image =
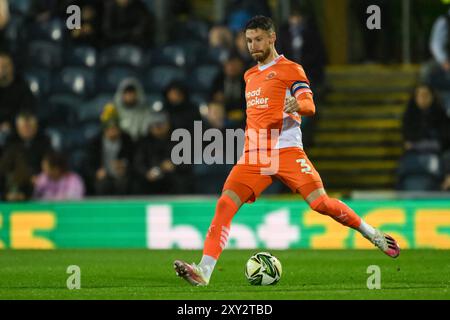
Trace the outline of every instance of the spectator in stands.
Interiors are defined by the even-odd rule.
[[[50,139],[39,130],[37,116],[28,112],[23,112],[18,115],[16,122],[16,132],[8,139],[2,156],[0,160],[0,173],[3,179],[3,190],[5,195],[5,199],[9,201],[15,201],[28,199],[32,193],[32,181],[40,170],[40,165],[44,155],[52,149]]]
[[[237,33],[235,37],[234,44],[237,55],[239,56],[244,63],[244,69],[247,70],[252,67],[255,63],[254,60],[249,52],[247,44],[246,36],[244,31],[240,31],[242,32]]]
[[[412,150],[422,152],[426,152],[439,153],[449,147],[450,135],[450,122],[432,89],[426,85],[420,85],[415,88],[413,96],[410,100],[407,108],[403,116],[403,126],[404,146],[407,151]]]
[[[81,28],[79,29],[68,30],[72,42],[78,44],[85,44],[96,47],[101,44],[101,29],[103,6],[103,2],[99,0],[73,0],[66,5],[76,5],[80,7],[81,11]]]
[[[84,194],[84,185],[83,181],[79,175],[69,170],[66,156],[62,153],[52,152],[45,155],[42,161],[42,172],[38,175],[34,181],[34,187],[33,198],[39,200],[74,200],[83,198]]]
[[[0,0],[0,50],[5,48],[3,47],[5,42],[4,36],[4,32],[9,22],[10,17],[9,10],[8,1],[6,0]]]
[[[197,164],[193,167],[195,178],[195,187],[196,193],[205,194],[215,194],[220,191],[224,180],[231,169],[232,164],[226,164],[226,148],[220,149],[210,155],[215,158],[210,160],[212,163],[216,159],[223,162],[223,164],[219,163],[208,164],[209,159],[204,159],[201,164]],[[227,122],[225,109],[223,104],[213,102],[208,105],[208,112],[203,123],[203,130],[207,130],[211,129],[220,130],[224,138],[226,135]],[[203,142],[203,151],[205,148],[211,142]],[[239,150],[234,150],[235,156]],[[229,161],[234,163],[235,159]]]
[[[49,22],[51,20],[56,17],[61,17],[66,14],[66,1],[56,0],[31,0],[30,10],[29,15],[32,21],[40,24]]]
[[[120,128],[132,137],[133,141],[135,141],[147,134],[148,125],[151,120],[151,109],[147,102],[143,87],[139,80],[132,78],[125,78],[119,85],[116,93],[112,102],[107,104],[105,108],[109,105],[111,105],[117,109],[120,122]]]
[[[445,105],[450,115],[450,36],[450,10],[445,14],[440,16],[434,23],[430,39],[430,49],[432,54],[433,60],[425,64],[422,68],[421,73],[422,81],[428,84],[435,89],[443,92],[443,96],[445,99]]]
[[[146,5],[140,0],[113,0],[105,2],[105,7],[102,25],[103,36],[108,46],[125,43],[129,43],[144,47],[150,47],[153,43],[153,30],[152,21],[154,20]]]
[[[236,33],[242,30],[247,22],[250,18],[256,15],[262,15],[270,17],[272,16],[270,7],[267,0],[260,0],[256,1],[252,0],[233,0],[227,2],[227,15],[226,19],[227,21],[227,25],[232,32]]]
[[[398,15],[396,12],[395,1],[387,0],[358,0],[349,2],[349,14],[353,16],[349,18],[355,20],[356,24],[350,31],[350,36],[357,32],[360,36],[350,46],[356,45],[360,47],[357,50],[361,51],[361,56],[356,58],[358,63],[365,63],[369,64],[376,63],[391,63],[399,60],[398,40],[400,37],[400,33],[396,33],[396,19],[398,22]],[[381,16],[381,29],[369,29],[367,26],[367,20],[369,16],[367,10],[370,5],[375,5],[380,8]]]
[[[240,57],[236,54],[232,54],[223,65],[223,70],[216,78],[213,83],[210,99],[210,101],[224,105],[226,111],[227,119],[230,120],[230,125],[237,127],[242,127],[244,123],[244,113],[246,103],[245,98],[245,83],[243,79],[244,69],[244,64]]]
[[[209,47],[214,48],[219,48],[228,51],[232,50],[233,46],[233,35],[231,31],[225,26],[221,25],[216,25],[211,28],[209,32]]]
[[[96,195],[127,195],[130,191],[130,183],[132,171],[133,143],[131,137],[120,129],[119,124],[119,120],[117,112],[112,106],[108,106],[101,115],[102,133],[95,137],[88,147],[89,167],[90,167],[89,174],[93,179],[94,189]]]
[[[170,120],[166,111],[161,111],[154,114],[148,129],[148,135],[141,140],[136,148],[136,153],[134,158],[135,170],[137,174],[141,179],[136,187],[138,194],[173,194],[185,192],[190,189],[186,186],[189,180],[189,166],[175,166],[171,159],[171,152],[176,143],[171,140],[171,135]]]
[[[35,99],[28,85],[22,77],[15,72],[15,68],[11,56],[4,52],[0,52],[0,140],[4,139],[9,134],[12,129],[15,117],[20,110],[28,110],[33,111],[35,106]]]
[[[441,186],[442,190],[446,191],[450,191],[450,149],[446,151],[445,151],[442,157],[443,166],[444,178]]]
[[[322,38],[318,28],[312,16],[307,16],[297,7],[292,10],[287,23],[281,25],[277,43],[280,52],[284,54],[289,59],[301,64],[304,68],[313,89],[316,95],[321,90],[324,84],[325,76],[326,53]]]
[[[193,131],[194,121],[198,121],[201,120],[201,116],[199,110],[190,100],[189,92],[184,84],[177,81],[175,81],[168,85],[164,92],[164,109],[168,112],[171,123],[172,129],[183,128]]]

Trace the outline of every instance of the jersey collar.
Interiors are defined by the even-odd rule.
[[[282,54],[280,55],[276,58],[270,62],[264,65],[258,65],[258,67],[259,71],[263,71],[274,65],[283,57],[285,56]]]

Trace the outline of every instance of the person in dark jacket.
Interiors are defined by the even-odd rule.
[[[102,114],[102,125],[103,129],[101,133],[93,139],[89,145],[88,152],[88,162],[90,175],[94,179],[93,184],[96,195],[125,195],[130,193],[130,184],[132,176],[132,166],[134,147],[131,137],[120,129],[117,113],[114,109],[106,109]]]
[[[13,201],[26,200],[32,195],[33,187],[33,180],[41,170],[41,162],[45,154],[52,150],[50,139],[46,135],[39,131],[37,118],[33,113],[23,112],[18,115],[16,122],[16,132],[7,140],[3,154],[0,160],[0,174],[2,179],[4,198],[8,201]]]
[[[135,170],[140,179],[139,183],[136,187],[139,194],[172,194],[187,193],[192,189],[188,186],[192,181],[190,174],[190,165],[176,165],[172,162],[171,157],[172,149],[177,143],[171,140],[171,134],[170,119],[165,111],[156,112],[152,117],[152,121],[149,126],[149,131],[147,136],[141,139],[136,149],[134,160]]]
[[[164,92],[164,99],[163,103],[164,109],[168,112],[171,124],[171,128],[174,130],[180,128],[188,129],[191,133],[194,125],[194,121],[201,121],[201,116],[199,110],[190,100],[189,92],[183,83],[175,81],[168,85]]]
[[[245,83],[243,77],[244,71],[244,63],[238,54],[234,53],[224,62],[222,72],[220,72],[214,80],[213,83],[210,96],[210,102],[215,103],[224,104],[227,119],[230,126],[237,128],[243,128],[245,120],[245,108],[246,104],[245,97]]]
[[[11,56],[4,52],[0,52],[0,135],[8,135],[12,130],[16,115],[21,111],[29,111],[33,112],[35,108],[35,99],[26,81],[19,75],[15,72],[15,68]]]
[[[280,27],[278,42],[278,50],[282,53],[289,59],[302,65],[310,81],[314,92],[320,91],[324,84],[325,78],[326,50],[318,27],[311,16],[307,16],[302,12],[300,8],[294,8],[291,13],[288,22]]]
[[[153,18],[146,5],[140,0],[113,0],[105,2],[105,7],[102,24],[103,36],[106,42],[105,45],[109,46],[124,43],[130,43],[144,47],[152,46],[153,40],[152,24]]]
[[[450,121],[443,109],[432,89],[426,85],[420,85],[415,88],[414,93],[403,116],[403,128],[404,146],[407,151],[411,150],[427,152],[439,153],[449,147],[450,135]]]

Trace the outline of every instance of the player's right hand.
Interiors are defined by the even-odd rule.
[[[289,113],[298,112],[300,109],[300,107],[295,97],[290,97],[285,100],[284,110],[283,108],[284,112]]]

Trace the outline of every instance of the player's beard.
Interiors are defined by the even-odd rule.
[[[269,47],[268,49],[264,51],[261,54],[259,51],[258,55],[256,55],[252,54],[252,58],[257,62],[263,62],[269,57],[271,50]]]

